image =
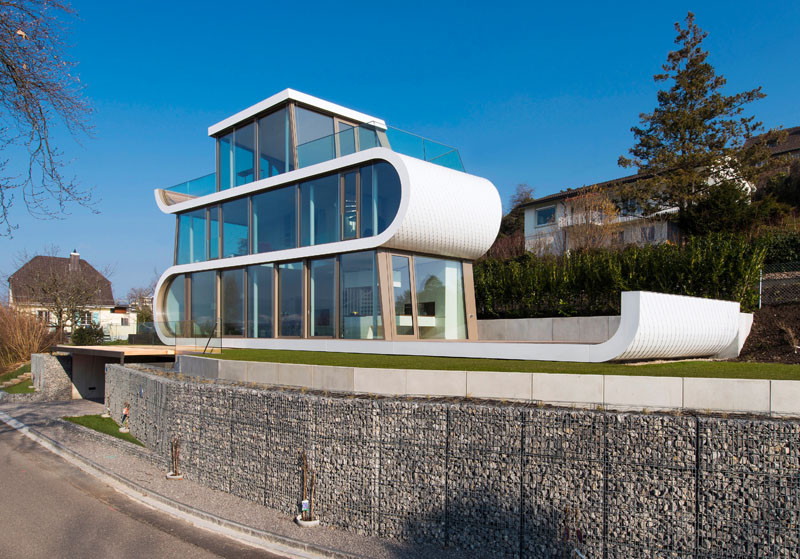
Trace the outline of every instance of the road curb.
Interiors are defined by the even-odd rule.
[[[23,434],[30,439],[121,493],[151,508],[187,522],[195,526],[286,557],[305,559],[369,559],[364,556],[344,552],[308,543],[285,536],[254,528],[226,519],[179,502],[146,488],[111,471],[68,448],[60,443],[28,426],[4,412],[0,410],[0,420]]]

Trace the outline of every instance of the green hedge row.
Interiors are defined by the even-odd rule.
[[[529,254],[510,260],[485,259],[475,263],[474,273],[478,318],[516,318],[554,316],[584,316],[620,314],[620,292],[641,290],[738,301],[744,311],[751,311],[758,306],[758,279],[767,249],[760,243],[753,243],[745,237],[726,234],[714,234],[706,236],[690,238],[684,245],[630,246],[621,251],[607,250],[586,251],[558,257],[539,257]]]
[[[800,232],[791,230],[769,229],[759,233],[757,241],[766,248],[765,264],[777,264],[791,262],[800,262]]]

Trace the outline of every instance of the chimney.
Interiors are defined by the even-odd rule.
[[[72,250],[74,251],[70,254],[69,269],[70,273],[76,272],[75,273],[79,272],[80,268],[80,256],[77,250]]]

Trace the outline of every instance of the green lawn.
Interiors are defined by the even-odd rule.
[[[637,365],[630,365],[614,363],[584,363],[462,358],[359,354],[282,350],[226,349],[222,353],[206,356],[220,359],[375,368],[526,372],[658,376],[741,378],[788,380],[800,380],[800,365],[791,365],[767,363],[715,361],[690,361]]]
[[[99,415],[87,415],[85,416],[63,417],[64,420],[89,428],[102,433],[107,434],[126,441],[136,444],[140,446],[144,446],[140,441],[128,433],[120,433],[118,424],[111,418],[104,418]]]
[[[26,363],[17,369],[13,371],[0,375],[0,383],[2,383],[15,378],[23,374],[31,371],[31,363]]]
[[[35,391],[32,384],[32,381],[29,379],[12,386],[2,389],[10,394],[17,394],[34,393]]]

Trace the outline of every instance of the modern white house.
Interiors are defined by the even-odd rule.
[[[207,129],[216,146],[216,172],[154,193],[160,211],[175,216],[174,264],[159,278],[153,298],[157,334],[165,344],[203,344],[204,339],[226,347],[578,361],[721,354],[740,344],[739,304],[639,292],[623,294],[619,326],[601,343],[534,342],[530,339],[479,340],[472,270],[474,261],[490,248],[499,230],[502,212],[499,192],[489,180],[465,173],[457,149],[387,126],[383,120],[287,88]],[[700,311],[708,320],[695,321],[686,317]]]

